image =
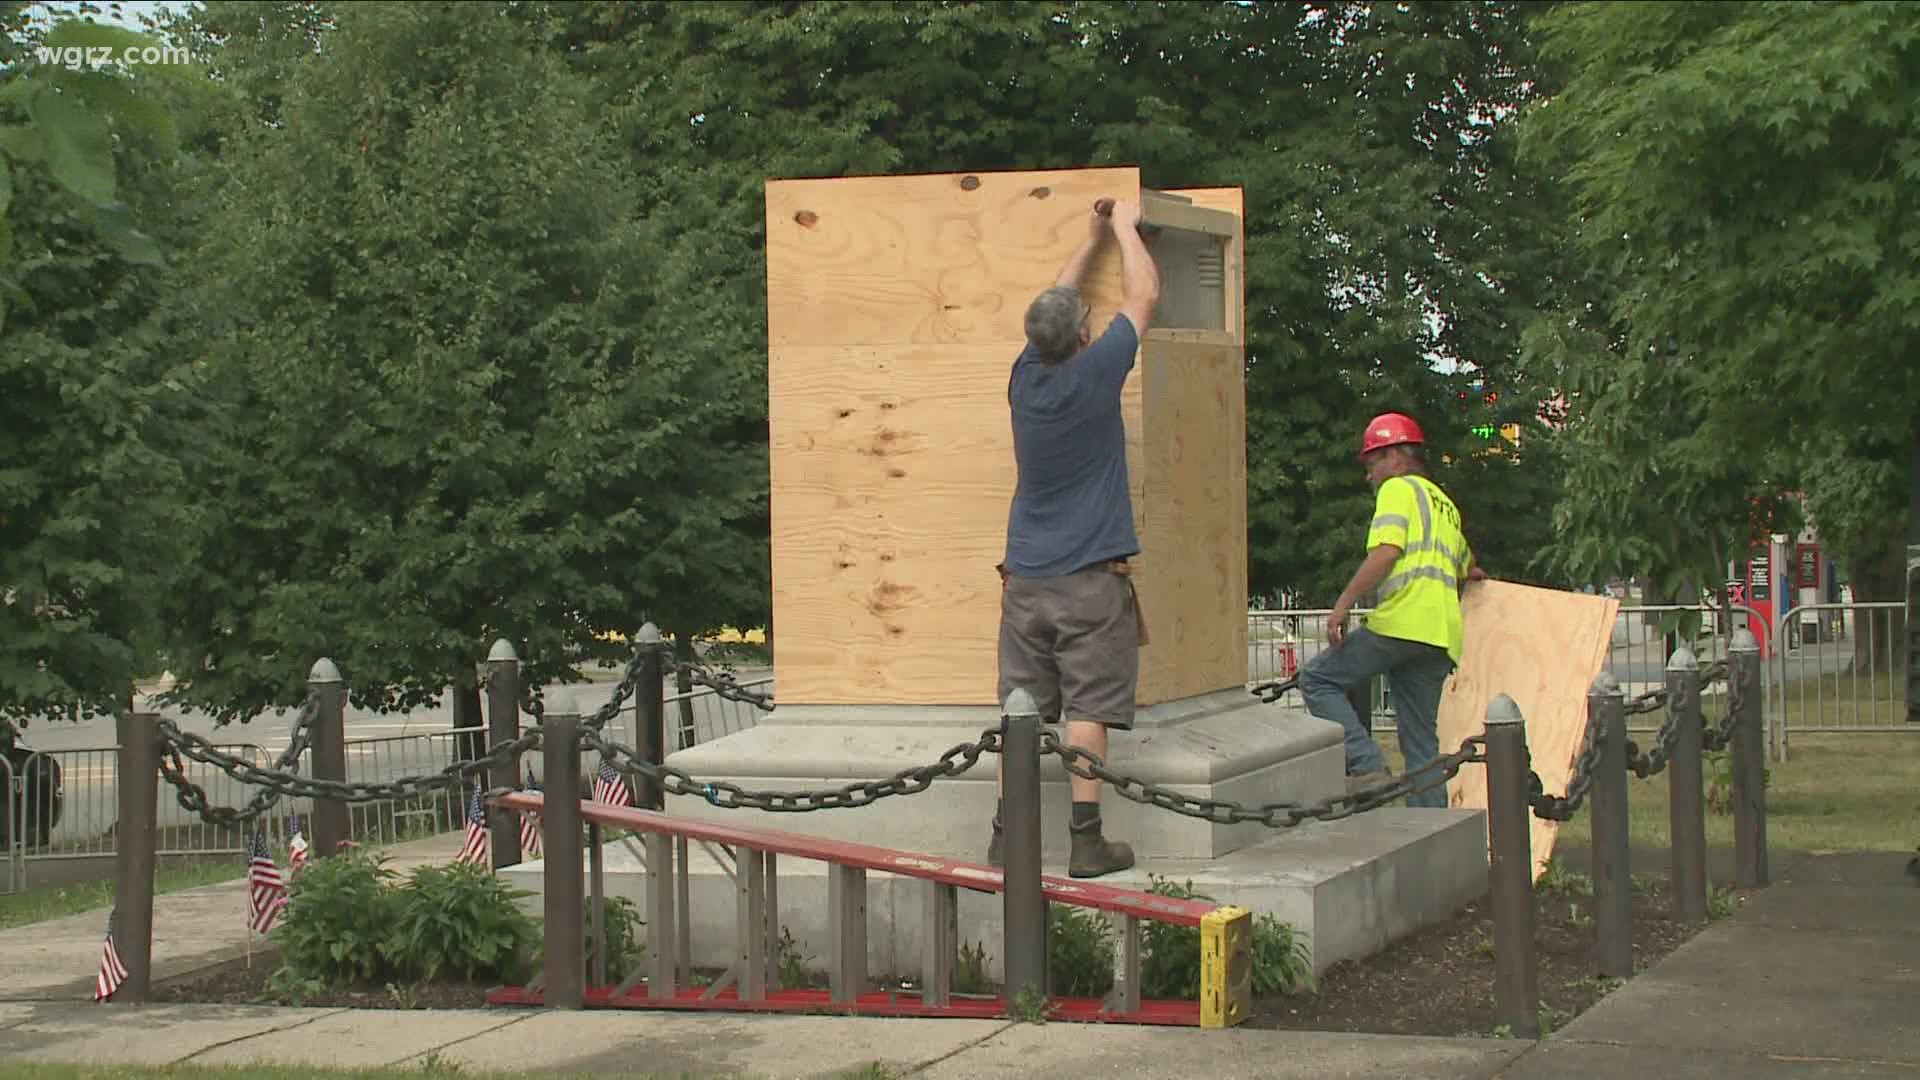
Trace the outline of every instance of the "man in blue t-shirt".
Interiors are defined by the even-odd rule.
[[[1026,346],[1015,361],[1007,388],[1018,478],[1009,513],[998,651],[1000,702],[1016,687],[1029,691],[1049,724],[1065,720],[1067,743],[1106,761],[1109,729],[1131,729],[1144,627],[1127,560],[1140,552],[1130,500],[1121,392],[1159,296],[1159,274],[1139,234],[1140,208],[1133,202],[1101,200],[1090,217],[1088,238],[1067,261],[1054,286],[1041,293],[1025,312]],[[1133,866],[1131,846],[1102,837],[1099,781],[1071,775],[1070,876],[1094,877]],[[1090,310],[1078,291],[1092,257],[1110,233],[1119,247],[1124,295],[1117,315],[1098,340],[1090,340]],[[996,813],[988,861],[1001,865],[1004,808]]]

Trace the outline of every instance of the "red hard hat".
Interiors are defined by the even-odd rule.
[[[1364,454],[1390,446],[1408,444],[1424,444],[1424,435],[1418,424],[1410,417],[1404,414],[1390,412],[1374,417],[1368,424],[1364,433],[1361,453]]]

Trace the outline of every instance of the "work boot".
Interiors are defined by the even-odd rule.
[[[1366,773],[1349,775],[1346,778],[1346,794],[1354,795],[1387,782],[1392,778],[1390,770],[1382,769]]]
[[[1072,807],[1073,818],[1070,824],[1071,849],[1069,863],[1069,876],[1075,878],[1091,878],[1126,869],[1134,865],[1134,853],[1128,844],[1104,839],[1098,804],[1075,802]]]

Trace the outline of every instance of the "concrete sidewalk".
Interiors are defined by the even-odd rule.
[[[0,931],[0,1001],[90,1000],[102,953],[109,907],[84,913]],[[154,898],[153,972],[155,983],[247,954],[247,882],[243,875],[227,882],[159,895]],[[388,867],[403,874],[417,865],[450,862],[461,848],[462,833],[447,833],[436,837],[388,846],[383,852],[389,857]],[[254,934],[253,948],[262,950],[266,944]],[[244,865],[244,857],[235,855],[236,865]]]
[[[340,1067],[457,1065],[468,1071],[541,1071],[670,1076],[834,1077],[879,1065],[884,1075],[934,1078],[1017,1077],[1383,1078],[1690,1080],[1696,1077],[1920,1078],[1920,1027],[1912,1019],[1920,993],[1920,892],[1904,874],[1904,855],[1787,856],[1776,868],[1774,885],[1553,1035],[1538,1042],[1237,1030],[1224,1031],[971,1021],[599,1011],[483,1010],[436,1012],[210,1006],[76,1006],[72,992],[34,1003],[0,1004],[0,1059],[25,1062],[228,1065],[272,1062]],[[100,940],[92,929],[81,971],[92,972]],[[0,936],[0,948],[14,943],[18,930]]]

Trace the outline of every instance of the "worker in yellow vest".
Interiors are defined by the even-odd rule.
[[[1423,431],[1406,414],[1385,413],[1368,422],[1359,456],[1377,496],[1366,542],[1367,555],[1335,605],[1326,625],[1329,647],[1302,670],[1300,688],[1309,713],[1343,727],[1349,792],[1364,789],[1389,778],[1381,751],[1349,702],[1348,690],[1384,673],[1392,695],[1398,736],[1408,773],[1438,757],[1437,715],[1445,682],[1459,662],[1464,641],[1460,597],[1468,581],[1484,579],[1463,533],[1461,515],[1451,498],[1426,475]],[[1363,626],[1349,633],[1347,623],[1358,599],[1378,589],[1380,601]],[[1445,785],[1408,797],[1409,806],[1445,807]]]

